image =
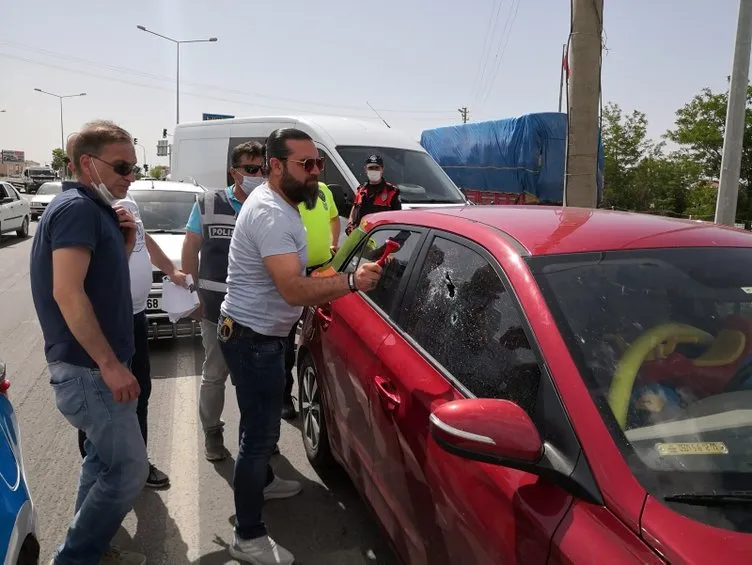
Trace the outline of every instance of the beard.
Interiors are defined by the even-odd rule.
[[[318,195],[318,179],[314,176],[309,176],[304,182],[300,182],[292,176],[286,168],[280,180],[280,189],[288,199],[296,204],[304,203],[308,210],[314,209]]]

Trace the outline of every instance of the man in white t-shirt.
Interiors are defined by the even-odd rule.
[[[131,372],[136,377],[141,391],[138,397],[137,408],[137,415],[143,438],[147,443],[147,428],[148,402],[152,388],[148,344],[148,327],[146,315],[146,305],[152,282],[152,264],[166,274],[175,284],[186,286],[186,276],[182,271],[178,270],[150,235],[145,231],[138,206],[129,194],[125,199],[114,202],[112,206],[119,205],[131,212],[137,224],[137,232],[135,245],[129,257],[129,266],[134,319],[135,352],[131,360]],[[150,462],[146,486],[153,488],[166,488],[170,485],[169,477]],[[86,437],[83,431],[79,430],[79,446],[82,456],[85,456],[84,444]]]

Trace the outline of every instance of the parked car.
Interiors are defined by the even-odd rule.
[[[5,364],[0,359],[0,562],[7,565],[38,565],[40,549],[36,531],[37,518],[26,478],[21,445],[20,431],[13,407],[8,397],[9,381],[7,377]]]
[[[191,183],[148,180],[137,180],[129,186],[129,194],[138,204],[142,221],[146,230],[179,269],[181,265],[182,246],[185,235],[185,226],[197,195],[205,191],[204,187]],[[155,339],[200,335],[200,325],[191,319],[181,320],[174,324],[170,322],[167,313],[162,310],[161,299],[164,273],[153,266],[153,281],[147,304],[146,313],[150,329],[150,338]]]
[[[409,565],[488,564],[695,564],[749,562],[752,557],[752,411],[752,235],[736,229],[659,217],[598,210],[519,206],[468,206],[454,209],[382,213],[368,217],[364,228],[355,230],[333,262],[333,269],[352,273],[361,262],[380,257],[389,239],[401,246],[389,259],[378,287],[371,293],[356,292],[305,312],[298,361],[301,426],[306,455],[317,468],[334,460],[342,464],[375,512],[402,560]]]
[[[29,202],[21,196],[14,186],[7,182],[2,182],[0,185],[0,235],[6,233],[15,231],[18,236],[23,238],[28,237],[31,212]]]
[[[52,182],[46,182],[40,186],[35,195],[30,200],[31,217],[32,221],[37,221],[48,205],[56,195],[62,192],[62,181],[54,181]]]

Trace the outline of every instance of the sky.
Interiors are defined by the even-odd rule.
[[[354,0],[288,0],[281,2],[211,0],[132,0],[128,2],[26,0],[3,3],[0,31],[0,121],[0,149],[25,150],[27,159],[49,163],[52,149],[61,145],[60,106],[57,98],[36,92],[35,88],[62,95],[86,92],[86,96],[63,100],[65,137],[92,119],[112,119],[139,140],[138,157],[150,164],[167,164],[167,157],[156,157],[156,144],[165,127],[171,133],[176,121],[176,46],[136,28],[140,25],[177,40],[217,37],[218,42],[181,45],[180,92],[180,122],[202,120],[202,112],[246,116],[329,114],[379,120],[367,102],[394,127],[417,139],[423,129],[461,123],[458,107],[469,107],[471,121],[508,118],[534,112],[557,111],[562,48],[570,29],[570,3],[564,0],[382,0],[373,3]],[[673,126],[676,111],[704,87],[722,91],[731,72],[738,0],[604,0],[605,47],[602,74],[603,100],[617,102],[626,112],[636,108],[648,114],[650,136],[657,139]]]

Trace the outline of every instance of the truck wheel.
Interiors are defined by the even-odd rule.
[[[25,215],[23,222],[22,227],[16,232],[18,237],[23,238],[24,238],[28,237],[29,233],[29,217]]]

